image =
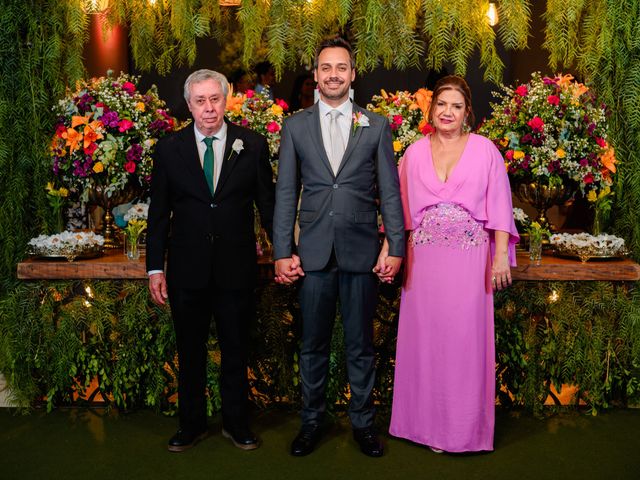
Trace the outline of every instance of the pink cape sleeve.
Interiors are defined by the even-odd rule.
[[[486,207],[487,221],[484,227],[491,231],[491,259],[495,254],[495,240],[493,232],[497,230],[506,232],[510,234],[508,249],[510,265],[516,267],[516,256],[515,247],[519,240],[519,235],[516,228],[513,216],[512,197],[509,180],[503,159],[498,150],[491,144],[491,164],[486,196]]]

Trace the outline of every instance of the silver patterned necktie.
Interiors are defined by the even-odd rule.
[[[330,123],[329,130],[331,150],[329,160],[334,174],[337,174],[340,165],[344,154],[345,148],[343,137],[339,126],[338,119],[342,114],[339,110],[333,109],[327,114],[330,116]]]

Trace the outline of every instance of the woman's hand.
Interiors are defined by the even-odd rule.
[[[512,284],[511,272],[509,262],[509,258],[507,253],[496,253],[493,260],[491,270],[491,282],[493,290],[501,290]]]

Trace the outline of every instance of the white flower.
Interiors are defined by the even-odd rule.
[[[244,149],[243,139],[235,139],[232,145],[232,150],[238,154]]]
[[[514,220],[518,222],[523,223],[527,221],[529,217],[528,216],[521,208],[513,207],[513,212]]]
[[[133,219],[139,219],[146,220],[148,216],[148,211],[149,205],[146,203],[137,203],[131,207],[125,214],[122,218],[127,222]]]
[[[363,114],[360,118],[360,126],[364,127],[368,127],[370,126],[369,119],[366,115]]]

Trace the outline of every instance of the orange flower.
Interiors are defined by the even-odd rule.
[[[240,112],[243,105],[246,99],[245,95],[238,96],[236,95],[232,95],[231,90],[227,98],[226,106],[226,110],[231,112],[238,113]]]
[[[72,128],[74,128],[80,125],[87,124],[89,120],[90,116],[91,115],[87,116],[72,116]]]
[[[425,115],[427,115],[431,104],[433,92],[423,88],[421,88],[415,92],[416,103],[423,113]]]
[[[96,131],[96,129],[102,127],[102,121],[96,120],[85,126],[84,131],[84,148],[86,148],[92,143],[100,139],[104,138],[102,134]]]
[[[67,140],[65,146],[70,147],[70,154],[75,150],[79,148],[79,144],[82,139],[82,133],[78,132],[73,128],[68,128],[66,132],[62,134],[62,137]]]
[[[600,157],[600,160],[604,167],[611,172],[614,173],[617,171],[615,165],[616,161],[613,147],[609,147]]]
[[[571,74],[567,74],[559,77],[557,82],[561,87],[566,88],[570,86],[574,78]]]

